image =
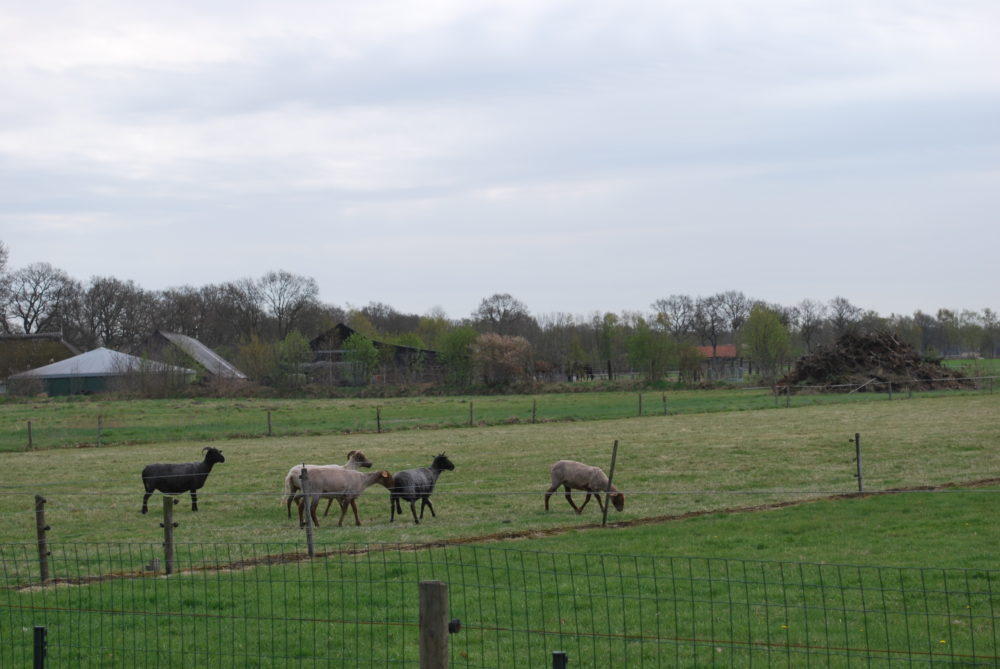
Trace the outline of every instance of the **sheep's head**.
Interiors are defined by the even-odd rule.
[[[204,447],[203,451],[205,454],[205,462],[212,464],[226,462],[221,450],[214,447]]]
[[[362,451],[358,450],[351,450],[348,454],[348,461],[354,463],[358,467],[368,468],[372,467],[372,463]]]
[[[623,493],[619,492],[613,492],[609,494],[609,497],[616,510],[620,512],[623,511],[625,503],[625,497]]]
[[[443,452],[435,457],[432,464],[432,468],[440,470],[444,470],[451,471],[455,469],[455,465],[447,457]]]
[[[388,489],[394,488],[394,477],[390,472],[386,470],[382,470],[377,476],[376,483],[380,484]]]

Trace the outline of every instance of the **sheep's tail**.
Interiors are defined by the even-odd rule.
[[[286,506],[288,517],[291,518],[290,508],[294,495],[293,487],[295,478],[297,473],[297,469],[293,467],[288,473],[285,478],[283,488],[282,501]]]

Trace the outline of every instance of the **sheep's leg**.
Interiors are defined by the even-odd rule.
[[[151,496],[153,492],[146,492],[144,495],[141,510],[142,515],[148,513],[148,505],[147,507],[148,500]]]
[[[594,496],[601,511],[603,514],[605,511],[605,509],[606,501],[604,505],[602,502],[601,497],[599,493],[594,493]]]
[[[398,504],[398,500],[396,499],[390,494],[390,523],[394,522],[394,518],[396,513],[396,508]]]
[[[409,503],[411,508],[411,512],[416,525],[420,523],[419,522],[416,511],[415,506],[415,500],[410,500]]]
[[[591,498],[591,493],[587,491],[584,501],[580,506],[578,512],[582,514],[583,511],[586,506],[589,502]]]
[[[434,510],[429,497],[423,497],[421,500],[421,508],[420,517],[423,518],[424,508],[425,506],[429,508],[432,514],[432,517],[436,517]]]
[[[546,491],[545,496],[544,502],[545,510],[548,511],[549,509],[549,500],[550,498],[558,488],[560,484],[555,483]]]
[[[361,526],[361,523],[356,502],[356,499],[351,499],[350,505],[353,511],[356,523],[356,526]]]
[[[328,499],[328,504],[324,513],[324,516],[327,516],[332,505],[333,499]]]
[[[342,526],[342,523],[347,511],[349,506],[349,502],[345,499],[338,499],[339,504],[341,508],[341,514],[338,522],[338,526]]]
[[[564,486],[565,492],[565,496],[567,500],[576,513],[578,514],[582,512],[582,507],[577,507],[572,498],[571,493],[571,488],[567,485]]]
[[[192,512],[198,512],[197,501],[197,494],[196,490],[192,489],[190,493],[192,501]]]

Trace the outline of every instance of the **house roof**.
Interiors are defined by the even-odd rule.
[[[157,331],[154,335],[160,335],[193,359],[213,376],[238,379],[247,379],[246,375],[229,362],[198,340],[186,335],[161,331]]]
[[[61,361],[13,375],[9,378],[49,378],[110,376],[138,372],[162,373],[171,372],[194,374],[193,370],[168,365],[144,359],[102,347]]]
[[[738,358],[739,356],[736,345],[719,345],[715,347],[714,356],[718,358]],[[700,354],[704,357],[713,358],[713,346],[699,346],[698,349]]]

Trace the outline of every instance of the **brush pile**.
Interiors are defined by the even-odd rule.
[[[846,333],[837,339],[833,345],[819,347],[815,352],[799,359],[789,373],[777,383],[783,386],[819,386],[829,390],[886,392],[888,382],[900,391],[905,387],[914,390],[972,388],[974,383],[960,378],[961,374],[922,357],[913,346],[898,339],[894,334],[885,331],[869,333]]]

